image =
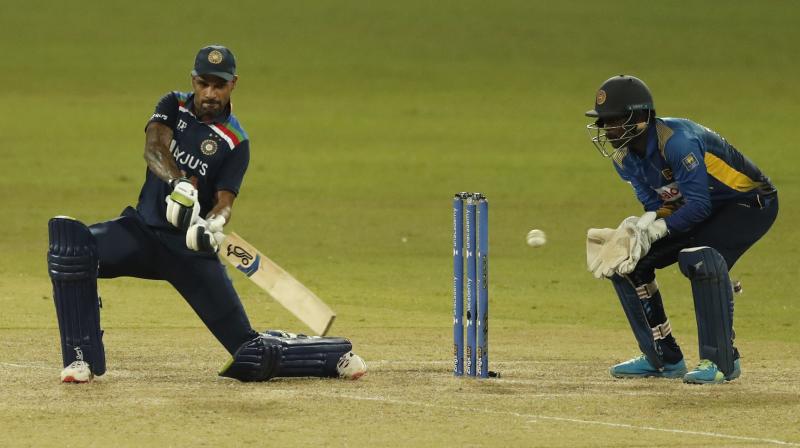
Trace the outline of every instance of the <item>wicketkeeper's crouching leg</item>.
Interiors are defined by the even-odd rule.
[[[220,376],[233,378],[244,382],[257,381],[266,381],[275,377],[340,377],[348,379],[358,379],[366,373],[367,367],[363,359],[352,352],[352,344],[348,339],[339,337],[320,337],[291,334],[273,330],[260,334],[242,345],[234,354],[232,358],[219,372]]]
[[[733,316],[734,306],[733,291],[725,258],[717,251],[710,247],[702,246],[681,250],[679,257],[679,266],[682,272],[691,282],[697,322],[700,364],[683,378],[685,382],[703,384],[730,381],[739,377],[741,373],[738,352],[734,345]]]

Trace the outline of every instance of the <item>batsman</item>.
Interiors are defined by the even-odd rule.
[[[106,373],[106,360],[100,321],[101,302],[97,290],[97,278],[114,278],[124,276],[167,281],[180,293],[201,320],[232,357],[218,374],[242,381],[263,381],[282,376],[302,376],[358,378],[366,372],[366,363],[353,353],[351,342],[345,338],[296,335],[277,330],[260,333],[253,329],[231,281],[216,254],[249,163],[251,141],[232,111],[230,99],[238,80],[235,55],[225,46],[211,45],[198,50],[191,75],[191,92],[170,92],[161,98],[146,126],[144,152],[147,168],[136,208],[127,207],[118,218],[89,226],[69,217],[59,216],[49,220],[48,269],[52,282],[63,360],[62,383],[83,383]]]
[[[596,277],[610,279],[643,355],[610,367],[611,376],[621,378],[661,377],[682,378],[686,383],[714,384],[737,379],[741,373],[740,353],[734,344],[734,297],[729,271],[744,253],[770,229],[778,214],[778,197],[776,188],[757,166],[720,135],[708,128],[687,119],[657,117],[651,92],[644,82],[634,76],[620,75],[606,80],[596,92],[594,108],[585,113],[595,121],[587,126],[593,143],[603,156],[610,158],[618,175],[631,186],[644,211],[644,215],[626,218],[617,229],[590,229],[587,239],[587,264]],[[682,351],[672,332],[654,271],[677,263],[691,284],[699,341],[699,365],[688,372]]]

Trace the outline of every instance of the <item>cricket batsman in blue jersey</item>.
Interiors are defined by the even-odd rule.
[[[768,177],[752,162],[720,135],[708,128],[687,119],[657,117],[651,92],[644,82],[633,76],[619,75],[606,80],[596,92],[594,108],[585,113],[595,121],[587,126],[593,143],[603,156],[610,158],[618,175],[631,186],[645,213],[632,221],[634,254],[624,264],[618,260],[599,260],[589,266],[596,277],[610,278],[643,355],[609,368],[611,375],[618,378],[635,377],[681,378],[688,383],[720,383],[736,379],[741,373],[740,354],[734,343],[733,317],[734,301],[729,271],[743,254],[770,229],[778,214],[778,192]],[[676,263],[691,283],[698,331],[700,363],[688,372],[681,349],[672,333],[654,271]]]
[[[171,92],[162,97],[146,125],[144,155],[147,167],[137,206],[126,208],[118,218],[89,226],[69,217],[59,216],[49,221],[48,271],[52,281],[63,358],[62,383],[86,383],[107,370],[100,320],[100,300],[97,290],[97,278],[113,278],[124,276],[167,281],[179,292],[232,358],[218,374],[244,381],[263,381],[282,376],[305,376],[358,378],[366,372],[366,363],[352,352],[349,339],[333,337],[311,337],[274,330],[261,333],[253,329],[233,285],[216,253],[223,237],[222,228],[230,221],[232,209],[249,163],[251,141],[232,111],[230,99],[238,80],[235,55],[225,46],[211,45],[198,50],[191,75],[192,92]]]

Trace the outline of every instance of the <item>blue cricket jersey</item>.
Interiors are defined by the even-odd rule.
[[[226,190],[238,195],[239,190],[249,162],[249,138],[231,111],[229,104],[225,111],[208,124],[202,122],[193,113],[193,93],[172,92],[162,97],[148,123],[157,122],[165,124],[173,130],[173,139],[170,149],[179,169],[183,170],[197,188],[201,210],[200,215],[204,217],[213,208],[216,191]],[[165,199],[171,192],[170,186],[147,168],[146,177],[139,196],[137,210],[147,224],[153,227],[169,229],[175,229],[166,219],[166,206]]]
[[[645,157],[639,157],[627,148],[622,148],[613,154],[614,165],[621,178],[631,184],[639,201],[643,204],[646,211],[657,211],[659,216],[665,218],[668,230],[678,232],[686,232],[709,217],[714,210],[727,203],[753,198],[758,194],[768,194],[775,191],[774,186],[755,164],[748,159],[717,133],[703,126],[686,119],[674,118],[656,118],[654,124],[649,127]]]

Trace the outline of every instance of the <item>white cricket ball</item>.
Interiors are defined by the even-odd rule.
[[[541,230],[537,229],[532,229],[534,230],[529,231],[526,237],[526,241],[529,246],[534,247],[540,247],[547,243],[546,237],[545,233]]]

